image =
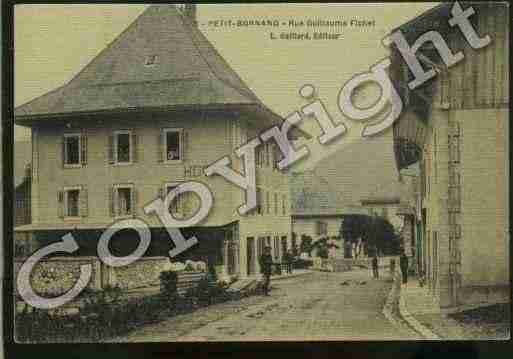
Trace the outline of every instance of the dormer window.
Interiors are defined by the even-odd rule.
[[[149,55],[145,57],[145,66],[152,66],[156,65],[158,60],[158,56],[156,55]]]

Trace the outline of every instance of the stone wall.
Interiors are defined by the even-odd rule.
[[[61,295],[71,289],[75,284],[80,274],[80,266],[86,264],[92,264],[92,275],[88,287],[99,291],[108,285],[115,286],[117,285],[124,289],[129,289],[159,285],[159,276],[162,271],[169,269],[170,263],[168,257],[144,257],[127,266],[115,268],[106,266],[96,257],[56,257],[41,260],[37,263],[32,271],[31,277],[31,281],[33,288],[39,295],[47,297],[57,296]],[[14,271],[15,279],[24,261],[25,260],[16,258]]]
[[[68,291],[74,286],[80,275],[80,266],[86,264],[92,264],[92,276],[90,281],[88,287],[92,289],[101,289],[101,283],[100,279],[101,271],[100,260],[96,257],[82,257],[76,258],[62,257],[40,260],[34,267],[31,274],[31,281],[32,287],[37,294],[47,297],[58,296],[63,294]],[[21,259],[16,259],[14,269],[15,279],[17,275],[24,261]]]
[[[112,268],[104,268],[113,272],[111,284],[117,285],[124,289],[132,289],[142,287],[146,287],[155,285],[159,285],[160,281],[159,277],[161,272],[165,270],[169,270],[170,262],[167,257],[143,257],[130,265],[122,267]]]

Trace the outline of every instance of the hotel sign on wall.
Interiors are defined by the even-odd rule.
[[[184,176],[187,178],[194,178],[202,176],[204,176],[204,168],[207,166],[196,165],[192,165],[190,166],[185,166],[184,169]]]

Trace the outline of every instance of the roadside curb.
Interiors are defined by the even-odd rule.
[[[412,328],[426,339],[431,340],[443,340],[439,336],[422,324],[410,314],[406,307],[404,296],[402,293],[401,286],[400,282],[399,283],[399,313],[403,320],[405,320]],[[394,279],[394,285],[396,281],[397,281],[401,281],[397,271]]]
[[[396,280],[393,280],[392,287],[388,295],[387,299],[383,308],[382,313],[389,322],[396,327],[399,327],[399,324],[392,313],[393,303],[394,303],[394,299],[398,293],[397,285],[395,281]]]

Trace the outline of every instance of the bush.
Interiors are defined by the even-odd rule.
[[[173,297],[175,296],[177,292],[177,288],[178,276],[176,272],[172,271],[163,271],[160,275],[161,291],[164,296]]]
[[[196,305],[205,306],[216,303],[225,301],[229,299],[229,295],[226,290],[228,287],[227,283],[221,282],[215,282],[211,280],[207,277],[203,277],[198,283],[196,287],[188,290],[185,294],[185,298],[189,305]]]

